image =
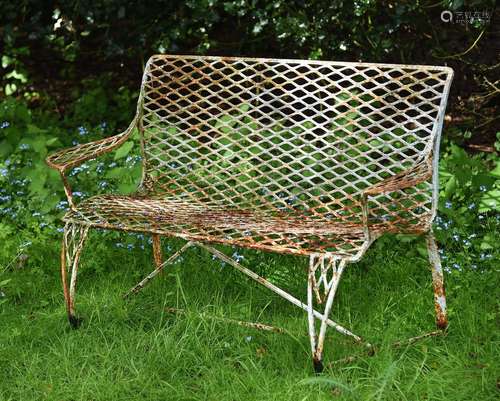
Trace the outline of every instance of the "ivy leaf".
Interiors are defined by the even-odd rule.
[[[47,174],[48,172],[44,165],[38,164],[27,173],[26,176],[30,180],[29,184],[29,188],[31,195],[45,196],[48,191],[45,186],[47,179]]]
[[[483,240],[480,245],[480,249],[483,250],[485,250],[494,249],[494,245],[496,242],[495,238],[492,237],[494,236],[490,234],[486,234],[483,238]]]
[[[44,136],[40,136],[32,139],[28,139],[25,141],[28,145],[32,146],[33,150],[37,153],[42,157],[46,155],[47,154],[46,141],[46,137]]]
[[[248,104],[243,104],[239,106],[239,110],[244,113],[249,111],[248,110],[250,109],[250,105]]]
[[[221,145],[217,147],[221,147],[229,145],[232,143],[230,139],[226,137],[220,137],[217,141],[217,145]]]
[[[122,194],[128,194],[132,192],[136,187],[135,183],[120,183],[118,186],[118,191]]]
[[[484,194],[480,201],[478,213],[482,213],[494,210],[500,211],[500,189],[492,189]]]
[[[44,129],[42,129],[32,124],[27,124],[27,132],[30,134],[38,135],[39,134],[45,133],[47,131]]]
[[[52,138],[47,139],[45,143],[47,145],[45,146],[49,146],[59,145],[60,143],[59,138],[55,137],[50,137]]]
[[[117,160],[126,156],[127,156],[133,147],[134,146],[134,142],[128,141],[130,142],[127,142],[117,149],[114,156],[114,160]]]
[[[50,214],[54,209],[59,201],[60,201],[60,197],[55,195],[49,195],[44,197],[44,200],[39,210],[44,216],[45,221],[52,221],[54,220],[54,216]]]
[[[455,191],[457,186],[456,180],[454,176],[452,176],[448,181],[446,184],[445,189],[445,197],[449,200]]]
[[[5,158],[12,152],[13,148],[13,147],[8,141],[4,140],[2,141],[0,141],[0,157]]]
[[[396,237],[398,241],[405,243],[409,243],[415,241],[418,237],[417,235],[409,234],[398,234],[394,237]]]
[[[496,166],[489,174],[494,177],[499,178],[500,178],[500,161],[498,162],[497,162]]]
[[[109,179],[113,179],[118,178],[125,175],[126,173],[126,169],[119,167],[115,167],[117,168],[113,168],[106,173],[105,177]]]
[[[131,135],[130,133],[130,138],[134,140],[138,140],[140,139],[139,130],[136,128],[135,127],[132,131]],[[171,134],[173,132],[169,132],[172,130],[171,129],[170,127],[167,131],[168,132]],[[175,132],[175,127],[174,129],[174,134]]]

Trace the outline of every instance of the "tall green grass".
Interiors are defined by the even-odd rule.
[[[0,307],[0,400],[320,400],[492,400],[499,395],[498,339],[498,277],[490,272],[462,272],[447,275],[450,326],[447,336],[429,338],[413,345],[394,348],[392,342],[434,329],[431,277],[426,259],[414,250],[415,246],[388,240],[373,247],[363,262],[347,268],[331,317],[378,345],[374,357],[332,330],[327,337],[325,360],[335,361],[351,355],[358,356],[352,363],[334,363],[319,377],[312,373],[305,313],[233,271],[201,250],[194,248],[133,299],[123,300],[121,295],[152,268],[150,251],[118,249],[98,232],[89,238],[81,267],[77,296],[77,310],[86,319],[80,330],[71,330],[67,324],[58,277],[57,243],[47,249],[42,269],[28,263],[21,269],[9,270],[10,283],[4,294],[7,300]],[[244,258],[243,262],[304,298],[306,260],[302,258],[259,253],[252,251],[239,251]],[[263,322],[284,328],[284,334],[262,332],[206,317],[210,315]],[[167,307],[183,308],[187,313],[174,315],[165,311]],[[176,248],[181,244],[174,240],[163,243],[165,247]]]

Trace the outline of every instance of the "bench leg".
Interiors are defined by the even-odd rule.
[[[66,223],[64,230],[61,253],[61,276],[64,295],[69,323],[73,328],[77,328],[80,324],[80,319],[76,317],[74,308],[76,289],[76,285],[79,261],[82,249],[88,234],[89,227],[72,223]],[[70,274],[69,286],[68,283],[68,275]]]
[[[446,308],[446,302],[443,271],[434,235],[432,231],[429,231],[426,237],[429,259],[431,267],[434,293],[434,301],[436,317],[436,324],[438,328],[443,330],[446,329],[448,324]]]
[[[323,366],[322,357],[326,332],[328,325],[327,323],[335,295],[341,276],[346,265],[346,261],[320,255],[310,255],[308,282],[307,299],[308,305],[308,314],[309,332],[313,362],[314,370],[318,373],[323,372]],[[320,319],[319,335],[316,329],[315,319],[313,306],[315,298],[318,304],[324,304],[324,311]]]
[[[157,268],[163,264],[163,257],[161,247],[161,239],[160,235],[156,234],[152,234],[152,238],[153,253],[154,261]]]
[[[155,262],[157,266],[155,270],[153,271],[141,281],[124,294],[123,298],[125,298],[132,294],[139,292],[143,288],[157,275],[162,271],[165,266],[172,263],[188,248],[194,244],[191,242],[187,242],[184,246],[175,253],[171,255],[168,259],[163,262],[155,256]],[[153,249],[155,253],[155,240],[153,236]],[[159,247],[159,237],[158,242],[156,246]],[[161,253],[159,257],[161,258]]]
[[[288,301],[291,303],[309,313],[309,306],[293,296],[252,271],[243,266],[228,256],[209,245],[200,242],[195,244],[205,249],[213,255],[232,266],[241,272]],[[326,320],[326,324],[344,335],[351,336],[357,343],[365,343],[367,347],[371,347],[371,344],[364,342],[362,338],[358,336],[339,324],[327,318]],[[313,315],[317,319],[322,319],[324,315],[315,310],[311,310]]]

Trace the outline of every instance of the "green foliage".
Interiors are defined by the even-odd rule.
[[[15,2],[6,3],[0,16],[0,25],[3,29],[3,46],[2,65],[7,73],[2,78],[6,94],[20,93],[30,79],[26,63],[42,49],[47,58],[61,63],[61,79],[81,80],[82,63],[88,66],[108,60],[144,60],[150,53],[191,53],[252,54],[320,59],[357,59],[373,61],[426,62],[431,56],[444,57],[475,39],[480,31],[486,28],[486,22],[477,20],[465,29],[459,24],[445,24],[440,18],[441,9],[460,10],[464,2],[444,1],[440,3],[359,0],[354,2],[345,2],[325,0],[312,1],[294,0],[289,1],[191,0],[184,2],[141,2],[125,3],[115,0],[98,3],[87,1],[64,0],[50,6],[42,2],[24,1],[22,8]],[[493,12],[494,0],[468,3],[479,11]],[[453,33],[463,37],[458,48]]]
[[[500,211],[500,199],[499,195],[500,175],[500,160],[496,157],[474,156],[470,156],[461,148],[453,144],[449,148],[449,152],[444,155],[442,164],[440,164],[444,199],[451,202],[458,202],[464,206],[477,205],[480,213],[495,211]],[[444,212],[446,208],[440,210]]]
[[[0,119],[2,126],[0,130],[0,167],[4,173],[0,176],[2,184],[2,195],[7,196],[15,208],[25,208],[23,196],[29,197],[38,207],[38,212],[46,214],[53,210],[59,199],[58,188],[56,181],[58,175],[53,171],[48,170],[44,161],[49,151],[61,146],[61,143],[53,131],[41,127],[33,120],[31,111],[22,103],[10,98],[0,103]]]
[[[56,235],[55,228],[60,224],[59,219],[67,206],[60,176],[55,170],[48,168],[45,162],[48,153],[72,145],[111,135],[108,127],[116,127],[116,121],[109,124],[104,123],[88,128],[83,125],[68,128],[68,118],[63,122],[59,121],[52,115],[40,110],[30,110],[25,103],[11,97],[0,102],[0,216],[4,224],[1,232],[14,227],[25,232],[25,236],[34,237],[34,242],[38,241],[36,233],[51,236]],[[69,177],[77,201],[92,194],[114,191],[125,193],[131,192],[137,185],[141,170],[138,141],[136,133],[132,140],[124,144],[113,161],[113,154],[102,158],[97,161],[89,162],[72,170]],[[7,237],[0,252],[0,260],[12,258],[16,248],[17,239]],[[77,118],[82,117],[82,112],[78,103],[73,114]],[[113,111],[120,111],[122,106],[116,106],[110,113],[110,117],[114,118]],[[92,113],[91,105],[99,102],[88,101],[88,108]],[[118,98],[125,96],[119,92]],[[97,96],[101,95],[91,92]]]
[[[494,143],[494,147],[496,151],[500,153],[500,132],[497,132],[496,135],[496,139]]]
[[[61,118],[84,122],[91,128],[105,122],[123,125],[131,112],[129,99],[136,97],[125,88],[138,88],[137,78],[147,58],[154,53],[240,55],[390,62],[409,64],[447,64],[455,69],[456,77],[469,76],[475,81],[452,87],[452,99],[460,95],[464,102],[474,90],[482,95],[471,97],[475,117],[484,120],[479,125],[485,129],[495,121],[495,91],[494,60],[489,49],[496,44],[496,37],[490,33],[494,25],[477,18],[468,25],[444,23],[440,16],[442,10],[487,12],[493,18],[494,0],[473,1],[409,2],[360,0],[353,2],[322,0],[315,1],[299,0],[286,1],[244,0],[191,0],[184,2],[143,2],[125,3],[115,0],[100,2],[65,0],[49,4],[28,0],[19,5],[15,2],[5,3],[0,16],[2,50],[0,76],[0,92],[23,98],[34,104],[57,110]],[[457,140],[463,142],[482,138],[483,132],[477,129],[473,119],[463,116],[467,123],[466,129],[456,128]],[[483,116],[481,109],[492,109]]]
[[[439,212],[436,222],[440,239],[450,244],[450,248],[444,258],[448,260],[446,266],[461,269],[465,266],[476,268],[481,265],[495,267],[495,233],[500,226],[500,169],[500,159],[495,155],[482,155],[470,156],[461,148],[451,143],[443,153],[440,168],[441,186]]]
[[[98,42],[102,45],[102,51],[108,58],[128,54],[143,54],[151,49],[162,52],[189,48],[201,53],[221,47],[252,49],[252,54],[261,49],[279,49],[290,54],[327,58],[335,54],[380,60],[396,52],[405,60],[410,58],[419,41],[432,42],[425,34],[435,21],[440,21],[439,12],[433,13],[425,3],[363,0],[354,2],[308,1],[295,0],[289,1],[190,0],[185,2],[147,3],[125,4],[116,0],[98,4],[87,1],[66,0],[60,2],[52,9],[36,2],[28,2],[25,8],[17,7],[14,3],[7,5],[3,18],[7,44],[23,37],[24,32],[15,30],[20,15],[27,15],[24,23],[33,38],[61,53],[66,61],[74,61],[80,59],[82,50]],[[494,1],[480,1],[475,5],[487,10],[494,6]],[[462,6],[456,2],[443,2],[442,7],[457,10]],[[403,40],[411,29],[418,36],[402,45]],[[449,40],[444,32],[434,31],[443,40]],[[472,28],[481,29],[485,25],[478,21]]]

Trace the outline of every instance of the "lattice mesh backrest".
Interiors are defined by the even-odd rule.
[[[143,143],[146,171],[144,186],[157,194],[169,192],[188,199],[237,207],[306,213],[319,218],[329,218],[334,215],[359,215],[358,201],[361,190],[413,165],[431,152],[438,125],[438,116],[444,112],[443,92],[451,77],[451,70],[445,67],[432,67],[288,60],[242,59],[211,57],[158,55],[151,58],[146,68],[143,92]],[[428,186],[410,196],[420,209],[416,215],[430,211],[431,194]],[[387,212],[387,199],[379,202]]]

